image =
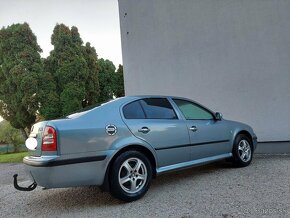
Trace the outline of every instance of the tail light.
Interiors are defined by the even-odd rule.
[[[42,143],[41,150],[44,151],[55,151],[57,150],[56,131],[53,127],[47,126],[46,125],[44,132],[43,138],[42,139]]]

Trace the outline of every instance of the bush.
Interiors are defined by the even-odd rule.
[[[24,139],[22,135],[19,130],[14,128],[6,121],[2,121],[0,124],[0,142],[7,144],[13,145],[14,149],[14,152],[19,152],[21,149],[21,145],[25,144],[24,143]]]

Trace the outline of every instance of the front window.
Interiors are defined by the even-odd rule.
[[[174,101],[181,111],[186,119],[189,120],[204,120],[213,119],[213,115],[207,110],[198,105],[193,103],[193,102],[188,101],[179,99],[174,99]]]

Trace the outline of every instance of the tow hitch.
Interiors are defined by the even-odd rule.
[[[14,185],[15,189],[22,191],[31,191],[35,189],[37,187],[37,183],[34,181],[32,184],[27,187],[21,187],[18,185],[17,178],[18,174],[14,174],[16,175],[13,175],[14,179]]]

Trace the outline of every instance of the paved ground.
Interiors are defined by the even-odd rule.
[[[12,186],[12,175],[17,172],[24,178],[23,185],[28,183],[22,172],[23,168],[22,164],[0,164],[0,217],[78,217],[200,217],[290,217],[290,156],[255,156],[252,165],[246,168],[234,169],[229,163],[221,162],[205,166],[159,176],[153,183],[148,193],[141,200],[130,203],[123,203],[111,197],[108,193],[104,193],[94,187],[43,190],[39,187],[31,192],[22,192],[15,190]]]

